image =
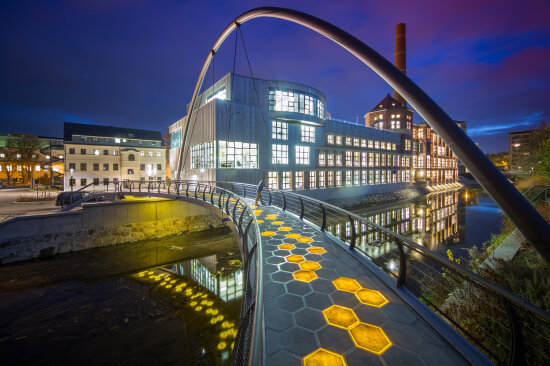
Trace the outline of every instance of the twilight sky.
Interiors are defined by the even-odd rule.
[[[543,121],[550,121],[550,0],[538,0],[352,1],[340,0],[286,1],[183,1],[107,0],[33,1],[3,1],[0,6],[0,133],[24,132],[48,136],[62,136],[62,125],[64,121],[164,130],[169,125],[184,115],[202,64],[212,44],[223,29],[234,17],[251,8],[259,6],[281,6],[307,12],[330,22],[354,35],[389,59],[393,60],[395,24],[402,22],[407,23],[407,74],[455,119],[468,121],[468,133],[486,153],[507,150],[507,132],[535,128]],[[373,71],[327,39],[305,28],[278,19],[260,19],[247,22],[242,29],[255,77],[298,81],[322,90],[327,95],[327,109],[334,117],[358,120],[391,90]],[[222,47],[215,60],[215,79],[232,70],[234,34]],[[237,72],[249,75],[240,43],[237,55]]]

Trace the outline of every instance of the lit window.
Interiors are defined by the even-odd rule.
[[[318,174],[319,178],[318,187],[320,188],[324,188],[325,186],[325,172],[323,171],[319,171]]]
[[[334,171],[327,171],[327,186],[330,187],[334,187]]]
[[[380,147],[380,142],[378,141],[374,141],[374,147],[375,149],[379,149]]]
[[[345,141],[346,145],[351,146],[352,144],[352,138],[350,137],[346,137]]]
[[[268,185],[269,189],[278,189],[278,173],[276,172],[269,172],[268,175]]]
[[[357,152],[354,152],[354,164],[352,164],[356,167],[360,167],[361,163],[360,165],[360,159],[361,153],[359,151],[355,151]]]
[[[373,148],[373,140],[368,140],[368,148]]]
[[[370,167],[374,167],[374,153],[368,153],[368,166]]]
[[[143,157],[145,156],[145,151],[140,151],[140,156]]]
[[[191,147],[191,169],[197,169],[206,168],[213,169],[216,167],[215,154],[215,142],[214,141],[201,144],[195,145]],[[230,167],[235,167],[232,160],[233,166]],[[220,152],[222,149],[220,145]],[[226,154],[223,155],[226,156]]]
[[[258,169],[258,148],[256,143],[248,143],[236,141],[218,141],[218,150],[219,168],[226,168],[249,169]],[[214,144],[206,143],[204,147],[206,156],[206,166],[202,166],[205,168],[215,167],[215,161],[212,160],[214,155]]]
[[[335,141],[336,145],[342,145],[342,136],[338,136],[338,135],[335,137]]]
[[[283,190],[287,190],[291,189],[291,172],[282,172],[282,188]]]
[[[323,153],[319,153],[318,158],[318,162],[319,166],[325,166],[325,154]]]
[[[362,170],[361,173],[361,183],[362,185],[366,185],[367,183],[367,170]]]
[[[368,173],[368,184],[370,185],[374,184],[373,171],[374,170],[369,170]]]
[[[359,147],[360,146],[360,142],[359,138],[354,138],[353,140],[353,144],[355,147]]]
[[[362,148],[366,148],[367,146],[367,140],[365,139],[361,139],[361,146]]]
[[[288,124],[284,122],[272,121],[272,139],[287,140],[288,140]]]
[[[99,150],[98,149],[94,149],[93,151],[94,155],[99,155]]]
[[[342,185],[342,172],[340,171],[336,171],[336,187],[341,187]]]
[[[309,174],[309,188],[312,189],[316,188],[316,172],[314,171],[310,171]]]
[[[334,135],[327,135],[327,144],[334,144]]]
[[[327,166],[334,166],[334,155],[333,153],[329,153],[328,155],[327,153]]]
[[[162,156],[162,152],[158,151],[156,154],[157,157],[161,157]]]
[[[115,143],[120,143],[121,142],[120,138],[115,138]]]
[[[302,125],[301,128],[301,141],[304,142],[309,142],[314,143],[315,141],[315,127]]]
[[[148,154],[149,157],[153,157],[153,152],[151,151],[149,151]]]
[[[295,188],[296,190],[305,188],[303,186],[303,172],[301,171],[297,171],[299,172],[295,172],[294,177],[295,175]]]
[[[310,148],[306,146],[297,146],[295,147],[296,159],[296,164],[309,165],[309,156]]]
[[[272,144],[272,164],[288,164],[288,145]]]
[[[336,155],[335,153],[336,166],[342,166],[342,154],[338,153]]]
[[[127,172],[128,175],[133,175],[134,174],[134,170],[132,169],[128,169]]]
[[[345,163],[346,167],[350,167],[353,166],[352,157],[352,151],[346,151],[345,154]]]
[[[354,180],[353,184],[356,185],[360,185],[360,170],[355,170],[354,173]]]
[[[207,96],[206,103],[207,103],[211,100],[216,99],[220,99],[224,100],[227,98],[226,95],[226,91],[225,87],[221,89],[212,94],[208,97]]]
[[[346,186],[351,186],[352,184],[352,171],[348,170],[347,172],[346,170]]]
[[[19,159],[20,159],[22,155],[18,153],[17,155],[16,153],[16,158]]]

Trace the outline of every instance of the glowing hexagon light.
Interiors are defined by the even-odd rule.
[[[349,292],[355,292],[363,287],[354,279],[345,277],[341,277],[333,281],[333,283],[338,290]]]
[[[286,237],[292,239],[296,239],[300,238],[300,235],[298,234],[293,233],[291,234],[287,234]]]
[[[323,267],[317,262],[311,261],[306,261],[299,263],[299,265],[302,270],[305,270],[314,271],[319,269]]]
[[[320,348],[315,351],[311,353],[303,358],[303,362],[304,366],[346,366],[347,364],[343,356],[339,354],[329,351],[323,348]]]
[[[323,254],[327,252],[324,248],[318,247],[311,247],[307,249],[308,252],[314,254]]]
[[[305,261],[305,259],[303,256],[299,255],[290,255],[284,258],[288,262],[295,263],[299,263]]]
[[[379,291],[372,290],[370,289],[362,288],[355,293],[355,295],[359,300],[363,304],[376,307],[381,307],[385,305],[389,302]]]
[[[306,237],[302,237],[298,238],[298,241],[304,243],[310,243],[314,241],[312,238]]]
[[[267,232],[262,232],[261,235],[264,236],[274,236],[275,234],[275,232],[269,231],[265,231]]]
[[[294,244],[280,244],[279,246],[278,244],[278,248],[282,250],[291,250],[296,248]]]
[[[300,270],[297,271],[292,273],[293,276],[295,280],[305,282],[310,282],[318,278],[314,271]]]
[[[328,324],[344,329],[348,329],[360,321],[359,320],[353,310],[349,308],[337,305],[333,305],[326,309],[322,311]]]
[[[376,326],[361,322],[350,329],[349,330],[351,337],[356,346],[376,354],[381,354],[387,350],[392,344],[389,339],[381,328]]]

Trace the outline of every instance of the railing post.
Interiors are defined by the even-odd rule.
[[[206,201],[206,198],[205,196],[206,188],[209,186],[205,184],[204,186],[203,193],[203,201]]]
[[[180,188],[181,182],[176,182],[176,192],[179,197],[180,194]]]
[[[197,192],[200,186],[200,183],[196,182],[196,185],[194,193],[194,198],[197,199]]]
[[[244,232],[243,239],[243,245],[245,252],[245,258],[248,258],[249,255],[248,244],[247,238],[249,229],[254,219],[252,218],[251,218]]]
[[[246,185],[243,185],[243,197],[246,198]]]
[[[348,215],[348,218],[350,222],[351,228],[351,233],[350,246],[349,250],[354,250],[356,245],[356,233],[355,224],[353,220],[352,219],[351,215]]]
[[[322,213],[322,222],[320,230],[324,232],[326,229],[326,212],[324,207],[321,203],[320,206]]]
[[[215,188],[214,186],[210,186],[209,190],[210,196],[210,200],[212,205],[214,205],[214,196]]]
[[[524,365],[523,338],[522,330],[522,326],[519,319],[516,311],[513,306],[508,299],[503,299],[508,317],[511,332],[510,349],[508,357],[507,366],[515,366]]]
[[[218,208],[222,209],[221,202],[222,197],[224,193],[223,187],[222,189],[221,187],[218,201]]]
[[[244,206],[241,214],[239,219],[238,226],[239,231],[242,237],[243,233],[242,226],[242,221],[246,210],[246,206]]]
[[[147,192],[150,193],[151,185],[151,181],[149,181],[147,188]]]
[[[303,220],[304,212],[304,206],[302,198],[299,195],[299,200],[301,205],[300,216],[300,220]]]
[[[186,196],[189,197],[189,182],[186,182]]]
[[[272,201],[272,197],[271,192],[268,188],[269,200],[268,205],[270,205],[271,207]]]
[[[167,190],[169,195],[170,195],[170,191],[171,183],[173,182],[169,181],[168,184],[168,189]]]
[[[229,203],[231,196],[230,192],[229,194],[228,192],[228,196],[226,200],[226,209],[225,211],[229,218],[230,215],[229,208]]]
[[[407,264],[404,249],[401,240],[397,239],[396,238],[396,243],[398,248],[399,256],[399,271],[397,279],[397,286],[401,286],[405,285],[406,281]]]
[[[283,191],[281,191],[281,193],[283,197],[283,206],[282,210],[285,211],[286,211],[286,198]]]
[[[138,189],[141,194],[141,186],[142,182],[140,180],[139,184]]]
[[[239,199],[237,199],[235,203],[235,205],[233,209],[233,221],[236,222],[236,217],[235,219],[236,213],[236,209],[238,205],[239,201]]]

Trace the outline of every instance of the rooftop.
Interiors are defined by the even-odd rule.
[[[145,140],[162,141],[162,136],[160,132],[158,131],[109,126],[94,125],[65,122],[64,125],[64,141],[72,141],[73,135],[78,135],[98,137],[104,137]]]

